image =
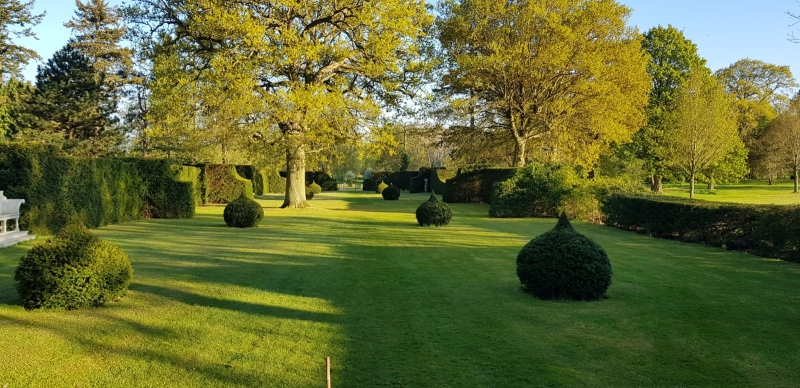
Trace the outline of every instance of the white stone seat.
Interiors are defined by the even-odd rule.
[[[31,235],[26,231],[21,231],[19,227],[20,207],[26,201],[23,199],[9,199],[4,196],[2,191],[0,191],[0,248],[10,246],[26,240],[34,239],[36,235]],[[13,219],[13,229],[9,228],[9,224]]]

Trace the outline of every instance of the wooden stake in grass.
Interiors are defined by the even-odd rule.
[[[326,376],[327,388],[331,388],[331,374],[330,370],[331,368],[331,364],[330,357],[326,357]]]

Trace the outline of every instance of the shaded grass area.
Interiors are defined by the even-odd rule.
[[[772,186],[765,180],[747,180],[735,184],[717,185],[714,191],[707,190],[705,184],[697,183],[695,191],[695,199],[722,202],[731,202],[751,204],[764,204],[795,205],[800,204],[800,193],[793,193],[793,182],[789,180],[777,180]],[[670,184],[664,186],[664,195],[689,198],[689,183],[683,184]]]
[[[522,293],[514,271],[517,251],[531,238],[553,227],[555,219],[489,219],[487,205],[453,203],[453,223],[443,228],[417,227],[413,212],[428,196],[404,193],[399,201],[384,201],[376,193],[323,193],[311,200],[312,208],[281,211],[279,197],[259,197],[267,215],[256,229],[226,229],[221,216],[222,206],[201,207],[193,220],[146,220],[101,228],[94,233],[121,246],[130,256],[136,275],[128,295],[120,302],[101,309],[70,311],[24,311],[13,289],[13,273],[17,260],[32,243],[0,251],[0,386],[147,386],[206,387],[235,386],[300,387],[324,386],[324,356],[332,356],[334,387],[771,386],[795,387],[800,379],[800,353],[798,265],[713,248],[655,239],[593,224],[575,223],[575,227],[606,248],[616,275],[606,300],[597,302],[543,302]]]

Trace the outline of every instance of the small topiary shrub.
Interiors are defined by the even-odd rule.
[[[238,198],[227,205],[224,210],[223,215],[226,225],[230,227],[237,227],[241,228],[254,227],[258,225],[264,215],[263,209],[259,203],[243,194]]]
[[[448,225],[452,218],[452,211],[448,205],[438,200],[434,192],[432,192],[429,200],[421,204],[416,211],[416,218],[420,226],[426,226],[431,225],[438,226]]]
[[[523,247],[517,258],[517,273],[525,291],[543,299],[595,300],[603,297],[611,283],[612,271],[606,252],[596,243],[573,229],[565,213],[562,213],[557,225],[551,230],[533,239]]]
[[[73,309],[85,307],[99,306],[120,299],[127,289],[133,276],[133,271],[128,257],[118,246],[90,235],[88,230],[81,224],[73,224],[67,226],[56,236],[32,248],[21,260],[15,274],[15,285],[26,309],[47,308],[60,308]]]
[[[308,187],[314,195],[315,194],[320,194],[322,191],[322,187],[312,180],[312,182]]]
[[[305,187],[305,192],[306,200],[310,200],[313,199],[314,195],[315,195],[314,190],[310,187]]]
[[[382,190],[381,194],[385,200],[396,200],[400,199],[401,189],[393,185],[389,185],[389,186]]]
[[[389,187],[385,182],[381,181],[378,185],[376,189],[376,193],[381,194],[382,194],[385,189]]]

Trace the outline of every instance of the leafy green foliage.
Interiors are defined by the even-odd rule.
[[[34,0],[25,1],[15,0],[5,0],[2,4],[2,12],[0,12],[0,85],[8,75],[19,77],[23,68],[31,59],[39,59],[39,55],[34,50],[15,44],[15,38],[37,38],[31,28],[40,23],[45,13],[37,15],[31,13],[34,7]]]
[[[594,221],[599,221],[602,217],[599,203],[611,193],[628,193],[641,194],[646,189],[640,182],[622,177],[615,178],[597,177],[590,179],[581,178],[573,167],[561,165],[533,165],[517,169],[509,179],[495,184],[489,211],[489,216],[502,218],[513,217],[554,217],[563,211],[573,214],[573,218]]]
[[[429,200],[421,204],[416,210],[416,218],[420,226],[427,226],[431,225],[438,226],[443,226],[448,225],[452,218],[452,211],[448,205],[438,200],[438,199],[433,191]]]
[[[223,217],[227,226],[231,227],[246,228],[257,226],[264,216],[264,212],[262,206],[254,200],[244,195],[242,195],[226,205],[223,213]]]
[[[319,185],[314,181],[312,181],[312,183],[307,187],[315,194],[320,194],[322,191],[322,187]]]
[[[448,203],[467,202],[482,202],[486,203],[490,202],[494,184],[509,179],[514,173],[516,169],[482,169],[467,171],[459,171],[455,177],[446,180],[446,188],[443,195],[443,201]]]
[[[543,299],[595,300],[604,297],[612,279],[612,269],[606,253],[603,248],[574,229],[567,218],[566,213],[562,213],[557,225],[551,230],[531,240],[519,253],[517,259],[517,274],[525,291]]]
[[[208,164],[203,167],[203,172],[205,188],[205,202],[218,203],[228,203],[243,195],[253,199],[253,189],[252,182],[242,177],[238,174],[234,165],[228,165]]]
[[[133,276],[133,270],[127,256],[118,246],[92,236],[82,225],[70,224],[56,236],[34,247],[21,259],[14,276],[16,287],[26,309],[47,308],[61,308],[72,309],[99,306],[119,299],[125,293]]]
[[[789,261],[800,262],[800,206],[762,205],[745,205],[741,204],[691,200],[683,198],[652,196],[611,195],[603,204],[602,209],[605,214],[604,222],[609,225],[652,235],[656,237],[673,238],[683,241],[701,243],[719,247],[724,246],[728,249],[745,250],[760,256],[780,258]]]
[[[196,167],[182,166],[174,166],[169,160],[159,159],[142,159],[132,158],[124,160],[135,165],[138,172],[146,189],[143,198],[142,216],[148,218],[193,218],[196,206],[202,205],[200,197],[201,190],[199,181],[200,169]]]
[[[401,189],[393,185],[389,185],[388,187],[384,188],[381,192],[382,197],[386,200],[398,200],[400,197],[401,193]]]
[[[263,195],[269,193],[269,184],[267,172],[265,169],[260,169],[255,171],[252,179],[254,192],[255,195]]]
[[[309,187],[306,187],[305,190],[305,194],[306,200],[312,200],[315,194],[313,189]]]
[[[382,194],[385,189],[389,187],[389,185],[382,181],[377,185],[376,189],[376,193],[381,194]]]
[[[267,170],[267,175],[268,193],[284,193],[286,186],[286,178],[280,175],[280,173],[276,168],[271,168]]]

